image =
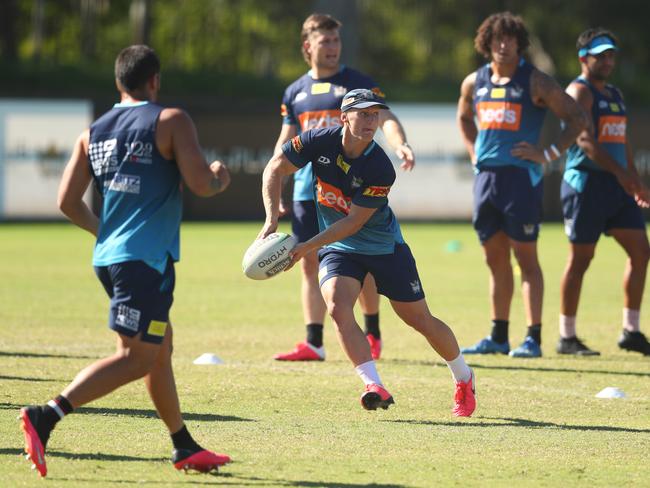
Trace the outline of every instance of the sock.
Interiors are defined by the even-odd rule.
[[[175,449],[181,449],[193,451],[198,451],[204,449],[199,445],[197,444],[188,431],[184,424],[181,429],[175,433],[171,434],[171,438]]]
[[[376,369],[375,361],[373,360],[361,364],[355,367],[357,373],[363,381],[365,385],[373,384],[377,384],[383,386]]]
[[[538,345],[541,345],[541,323],[537,323],[539,324],[534,324],[529,326],[528,329],[527,336],[531,337],[532,338],[536,341]]]
[[[318,348],[322,347],[323,343],[323,324],[317,323],[311,323],[306,325],[307,333],[307,342],[312,345]]]
[[[624,308],[623,311],[623,322],[622,324],[624,329],[630,332],[640,332],[640,310],[635,310]]]
[[[73,411],[73,407],[65,397],[60,395],[50,401],[42,407],[43,415],[42,419],[44,427],[48,430],[52,430],[55,426],[57,422],[61,420],[66,415]]]
[[[493,341],[502,344],[507,343],[509,339],[508,334],[509,324],[509,320],[492,319],[492,326],[491,337]]]
[[[561,314],[559,318],[559,330],[561,338],[565,338],[566,339],[576,337],[576,316],[567,316]]]
[[[365,330],[366,335],[371,334],[376,338],[380,340],[381,336],[379,326],[379,313],[373,314],[368,315],[364,314]]]
[[[458,357],[453,360],[446,362],[451,372],[455,382],[467,382],[471,377],[471,371],[469,367],[466,363],[462,354],[459,354]]]

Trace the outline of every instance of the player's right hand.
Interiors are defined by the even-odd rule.
[[[219,192],[224,191],[229,185],[231,181],[231,177],[226,165],[220,161],[216,160],[210,164],[210,169],[214,176],[221,182],[221,186]]]

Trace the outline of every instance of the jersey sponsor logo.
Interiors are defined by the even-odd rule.
[[[139,324],[141,315],[141,311],[137,309],[127,306],[123,304],[119,304],[117,310],[115,318],[115,325],[137,332],[139,328]]]
[[[291,144],[293,149],[296,153],[300,153],[304,147],[302,142],[300,136],[296,136],[291,139]]]
[[[485,130],[490,129],[497,130],[518,131],[520,127],[522,106],[520,103],[502,102],[479,102],[477,105],[477,116],[480,130]]]
[[[308,130],[341,126],[342,124],[340,120],[340,109],[334,109],[332,110],[326,110],[303,112],[298,117],[302,131],[304,132]]]
[[[281,104],[281,115],[282,117],[286,117],[288,114],[288,109],[286,105],[287,104]]]
[[[317,183],[316,187],[317,193],[317,199],[318,203],[325,206],[333,209],[346,215],[349,213],[351,205],[351,198],[344,196],[342,191],[338,188],[323,181],[319,178],[317,178]]]
[[[123,161],[141,164],[152,164],[153,143],[145,142],[138,140],[134,141],[125,143],[126,153],[123,159]]]
[[[387,196],[390,190],[390,186],[369,186],[363,190],[363,196],[376,197],[382,198]]]
[[[337,166],[343,170],[343,172],[347,174],[350,168],[350,165],[346,162],[344,161],[343,156],[339,154],[337,158]]]
[[[331,83],[314,83],[311,87],[311,94],[314,95],[326,94],[330,92],[331,87]]]
[[[618,103],[610,103],[609,106],[611,111],[616,113],[620,112],[620,108]]]
[[[117,157],[117,151],[115,151],[117,144],[117,138],[112,138],[107,140],[90,143],[88,149],[88,155],[93,171],[96,176],[100,176],[105,174],[117,172],[119,165]]]
[[[607,116],[599,116],[598,139],[598,143],[617,143],[624,144],[626,141],[626,116],[618,116],[611,115]]]
[[[506,94],[506,89],[504,88],[492,88],[490,93],[490,97],[493,98],[505,98]]]
[[[116,174],[113,179],[104,183],[108,190],[125,193],[140,194],[141,182],[140,176],[134,175]]]
[[[328,165],[332,162],[331,161],[328,157],[322,155],[318,157],[317,162],[318,163],[322,165]]]
[[[158,321],[152,320],[149,325],[147,332],[150,335],[161,337],[164,337],[166,331],[167,323],[162,321]]]
[[[374,87],[370,90],[378,96],[382,98],[386,98],[385,93],[378,87]]]

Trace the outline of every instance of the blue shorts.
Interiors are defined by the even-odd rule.
[[[293,204],[292,227],[292,233],[298,240],[298,242],[303,242],[307,241],[319,233],[319,228],[315,201],[312,200],[308,201],[294,201]]]
[[[543,181],[532,187],[528,169],[511,166],[482,168],[474,180],[474,201],[473,224],[481,242],[484,243],[497,232],[504,231],[507,236],[516,241],[532,242],[537,240],[542,217],[543,191]]]
[[[614,175],[608,172],[594,171],[586,171],[586,182],[582,193],[576,190],[563,180],[561,190],[565,230],[570,242],[578,244],[591,244],[596,243],[602,233],[608,234],[609,229],[634,229],[645,230],[645,221],[641,210],[636,203],[633,197],[625,192]]]
[[[107,266],[95,267],[95,271],[110,298],[109,328],[128,337],[133,337],[141,333],[141,341],[158,344],[163,341],[169,317],[169,311],[173,302],[173,294],[175,283],[175,274],[173,261],[169,258],[165,271],[162,275],[157,271],[141,261],[130,261]]]
[[[407,243],[395,244],[394,253],[385,255],[368,255],[344,252],[332,249],[324,248],[319,251],[320,264],[319,269],[319,281],[321,286],[329,279],[336,276],[344,276],[356,278],[362,285],[367,273],[372,274],[375,280],[378,292],[391,300],[403,302],[413,302],[423,299],[425,295],[418,274],[415,260]]]

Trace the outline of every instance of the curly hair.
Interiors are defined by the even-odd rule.
[[[486,58],[490,60],[491,54],[491,44],[493,39],[505,36],[511,36],[517,38],[518,50],[520,54],[524,52],[530,44],[528,32],[523,20],[520,16],[515,15],[508,11],[493,14],[484,20],[477,30],[477,34],[474,40],[475,49]]]
[[[301,48],[304,60],[309,64],[311,63],[310,56],[306,51],[304,47],[304,41],[308,39],[309,35],[315,31],[322,30],[337,30],[342,27],[342,23],[331,15],[319,13],[314,13],[307,17],[304,22],[301,33]]]
[[[588,46],[593,39],[600,36],[606,36],[612,39],[617,47],[619,42],[617,37],[610,30],[600,27],[588,29],[580,34],[577,40],[576,44],[576,48],[579,50]]]

